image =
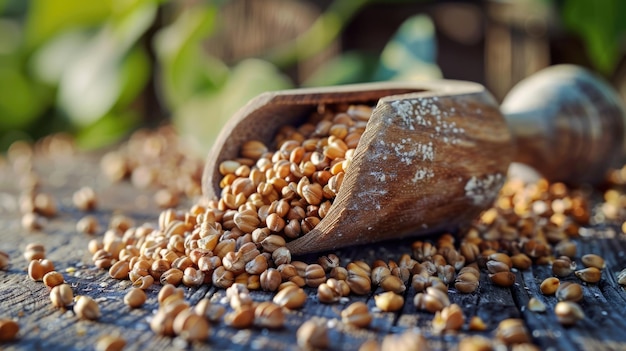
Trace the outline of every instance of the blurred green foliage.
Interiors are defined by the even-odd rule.
[[[147,89],[154,89],[160,106],[184,135],[203,152],[207,150],[225,120],[254,96],[264,91],[290,88],[296,85],[283,73],[289,68],[323,50],[335,40],[353,15],[371,0],[335,0],[310,28],[292,41],[267,50],[261,57],[244,59],[229,66],[207,52],[205,45],[220,25],[220,10],[228,1],[101,0],[97,1],[71,0],[0,0],[0,138],[0,146],[4,148],[16,138],[37,138],[54,131],[65,130],[75,134],[80,145],[87,148],[98,147],[114,141],[146,121]],[[424,15],[409,20],[401,29],[380,58],[357,52],[342,54],[324,66],[303,84],[310,85],[341,84],[416,76],[433,78],[442,76],[435,64],[435,42],[432,22]],[[407,67],[419,68],[405,71]],[[398,56],[400,60],[389,59]]]
[[[76,136],[80,146],[92,149],[113,142],[148,121],[170,118],[179,130],[202,153],[206,152],[227,118],[254,96],[264,91],[289,88],[299,85],[310,86],[331,85],[395,79],[429,79],[442,77],[436,62],[435,24],[427,16],[418,14],[405,21],[379,55],[357,51],[338,53],[302,82],[292,82],[285,73],[301,62],[324,50],[336,40],[356,13],[371,2],[393,3],[407,0],[334,0],[308,29],[290,41],[269,48],[256,57],[250,57],[228,64],[208,52],[206,45],[222,26],[220,14],[229,1],[175,0],[0,0],[0,147],[4,149],[14,140],[20,138],[34,139],[55,131],[70,131]],[[594,7],[595,2],[580,0],[565,0],[562,4],[565,22],[588,42],[590,55],[599,68],[608,73],[614,67],[621,54],[619,43],[626,25],[625,1],[606,0],[612,6]]]
[[[562,6],[563,21],[568,28],[579,35],[585,43],[585,47],[596,69],[606,75],[613,73],[619,61],[623,57],[626,44],[626,1],[620,0],[600,0],[596,1],[580,0],[565,0]]]

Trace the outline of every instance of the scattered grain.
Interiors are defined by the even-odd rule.
[[[529,299],[527,306],[530,311],[542,313],[546,311],[546,305],[540,300],[535,297],[533,297]]]
[[[558,287],[555,293],[556,296],[559,301],[568,301],[577,302],[583,299],[583,293],[582,286],[579,284],[571,282],[562,282]]]
[[[586,254],[581,257],[582,264],[586,267],[592,267],[596,268],[600,270],[604,269],[606,265],[604,260],[601,256],[594,254]]]
[[[295,286],[289,286],[279,291],[274,297],[273,302],[281,307],[285,307],[289,309],[297,309],[302,307],[306,301],[307,295],[302,288]]]
[[[330,346],[328,335],[328,329],[325,324],[316,321],[308,320],[303,323],[298,329],[296,334],[298,346],[304,350],[316,350],[325,349]]]
[[[9,341],[16,339],[20,328],[18,323],[12,319],[8,319],[2,318],[0,321],[0,342],[4,342]]]
[[[500,322],[496,330],[496,337],[506,344],[506,345],[510,345],[524,343],[529,343],[531,339],[527,329],[524,324],[523,320],[519,319],[506,319]]]
[[[72,200],[75,207],[82,211],[91,211],[95,209],[97,205],[97,199],[95,191],[90,187],[82,187],[82,188],[73,193]]]
[[[61,284],[60,285],[53,287],[50,292],[50,299],[53,305],[60,308],[65,307],[69,305],[74,301],[74,297],[73,292],[69,284]]]
[[[133,308],[137,308],[141,306],[146,302],[147,298],[147,296],[143,289],[137,288],[132,288],[125,294],[124,299],[124,303],[130,307]]]
[[[44,275],[42,280],[43,280],[44,285],[51,289],[55,287],[56,286],[63,284],[65,282],[64,278],[62,274],[56,271],[50,271]]]
[[[401,296],[391,291],[388,291],[374,296],[376,306],[381,310],[385,312],[393,312],[398,311],[403,308],[404,302],[404,298]]]
[[[574,302],[570,301],[561,301],[556,304],[554,311],[557,318],[560,323],[565,326],[570,326],[576,324],[580,320],[584,319],[585,317],[584,313],[578,304]]]
[[[73,309],[77,316],[82,319],[94,320],[98,319],[101,315],[100,309],[96,301],[91,298],[92,297],[82,295],[77,297],[75,301]]]
[[[460,330],[464,323],[465,319],[462,310],[460,306],[456,304],[452,304],[439,311],[437,311],[432,321],[433,330],[437,333],[441,333],[447,331],[456,331]]]
[[[185,309],[176,315],[173,321],[172,327],[175,334],[188,341],[202,341],[207,339],[210,331],[210,327],[207,321],[203,316],[196,314],[191,309]]]
[[[364,303],[359,301],[351,304],[343,310],[342,309],[341,314],[342,322],[356,327],[363,328],[367,327],[371,322],[373,318],[369,311],[367,305]]]

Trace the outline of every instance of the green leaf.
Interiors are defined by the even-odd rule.
[[[203,48],[203,41],[213,32],[218,8],[205,3],[200,3],[188,8],[180,14],[173,23],[159,32],[155,39],[155,47],[161,71],[159,77],[164,98],[170,109],[174,110],[183,104],[192,96],[200,92],[219,89],[224,83],[228,73],[228,68],[219,60],[206,54]]]
[[[246,104],[249,100],[263,92],[290,88],[293,84],[274,66],[264,61],[256,59],[248,59],[239,63],[232,71],[222,90],[200,93],[191,98],[174,113],[173,121],[177,129],[193,149],[203,156],[207,153],[226,121],[240,108]]]
[[[120,66],[121,88],[117,103],[114,108],[122,109],[131,104],[143,90],[147,83],[151,72],[151,65],[148,56],[142,48],[133,48],[125,57]]]
[[[133,46],[142,34],[150,25],[156,13],[156,6],[151,1],[143,1],[141,6],[135,7],[132,13],[125,13],[122,19],[112,20],[98,32],[94,39],[86,43],[77,56],[63,73],[59,83],[58,104],[74,124],[80,127],[84,127],[92,124],[98,119],[111,112],[112,108],[122,100],[129,103],[135,96],[123,95],[132,92],[136,95],[145,84],[147,78],[146,67],[137,68],[137,63],[146,64],[147,60],[138,56],[139,52],[132,52]],[[128,28],[128,36],[119,35],[120,28]],[[136,68],[138,72],[130,72],[127,67],[128,63]],[[130,22],[134,23],[127,27]]]
[[[113,143],[120,140],[127,135],[128,132],[139,125],[140,118],[137,114],[131,111],[117,114],[112,113],[104,116],[96,121],[92,124],[83,128],[77,133],[76,138],[77,145],[83,149],[96,149]]]
[[[29,63],[30,70],[36,79],[52,86],[57,86],[66,70],[72,66],[70,63],[75,59],[77,53],[81,52],[87,45],[92,36],[86,30],[72,30],[64,32],[41,45],[33,54]]]
[[[47,101],[42,94],[44,93],[21,72],[20,67],[2,65],[0,68],[0,100],[0,130],[6,131],[12,129],[24,129],[34,122],[42,111]]]
[[[75,0],[31,0],[26,22],[27,43],[29,48],[33,48],[66,29],[80,27],[90,27],[102,23],[111,15],[113,4],[117,0],[99,0],[95,1]]]
[[[566,0],[563,6],[563,18],[566,26],[575,33],[579,34],[584,41],[588,54],[596,68],[606,75],[613,72],[619,60],[623,54],[623,44],[626,37],[626,2],[621,0],[588,1],[584,0]]]
[[[341,55],[324,64],[302,84],[305,86],[328,86],[366,82],[371,80],[372,74],[376,68],[378,61],[375,57],[361,53],[355,52],[349,52]]]
[[[431,19],[425,15],[416,15],[408,19],[403,23],[390,41],[385,47],[381,55],[379,67],[374,76],[375,80],[404,80],[427,79],[434,79],[442,77],[441,71],[436,64],[436,54],[437,50],[434,25]]]

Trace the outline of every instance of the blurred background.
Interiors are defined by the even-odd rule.
[[[547,66],[559,63],[575,63],[589,68],[608,79],[626,98],[626,0],[494,0],[472,1],[344,0],[33,0],[0,0],[0,148],[5,149],[15,140],[35,140],[50,133],[67,132],[74,136],[79,146],[88,149],[103,147],[119,140],[138,128],[171,123],[200,154],[205,155],[223,122],[253,96],[268,90],[386,80],[412,80],[442,78],[476,81],[485,85],[499,100],[519,80]]]

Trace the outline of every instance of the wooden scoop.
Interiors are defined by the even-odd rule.
[[[504,118],[494,98],[480,84],[448,80],[414,83],[379,83],[271,92],[256,97],[235,114],[220,133],[208,157],[203,178],[203,192],[209,198],[217,198],[220,193],[219,182],[221,178],[218,168],[221,161],[237,158],[241,144],[254,138],[269,144],[280,126],[299,123],[321,104],[363,103],[376,105],[345,176],[341,189],[328,213],[311,232],[287,244],[293,254],[302,254],[414,235],[453,230],[468,223],[491,204],[505,180],[507,169],[512,160],[520,160],[533,166],[550,179],[598,181],[622,153],[624,146],[624,112],[616,95],[609,87],[586,71],[573,66],[555,66],[539,73],[520,84],[503,103]]]

